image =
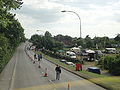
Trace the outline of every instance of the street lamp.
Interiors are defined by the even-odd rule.
[[[43,30],[36,30],[38,33],[39,31],[45,33]]]
[[[80,21],[80,38],[82,38],[81,26],[81,19],[79,15],[75,12],[73,11],[68,11],[64,10],[60,12],[69,12],[73,13],[77,15]]]

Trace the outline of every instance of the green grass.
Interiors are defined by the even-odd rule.
[[[66,67],[72,70],[75,70],[75,67],[70,66],[61,62],[57,59],[50,57],[46,55],[44,55],[46,59],[51,61],[55,63],[56,64],[63,65],[61,66]]]
[[[108,76],[97,74],[85,71],[75,71],[75,67],[67,65],[61,62],[57,59],[51,57],[44,54],[44,58],[45,58],[50,61],[56,64],[58,64],[68,70],[73,71],[71,72],[75,73],[80,76],[94,83],[99,84],[99,85],[104,87],[110,90],[120,90],[120,77]]]

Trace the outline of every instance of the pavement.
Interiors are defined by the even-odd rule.
[[[0,90],[105,90],[105,89],[84,79],[69,72],[63,69],[62,70],[61,76],[60,80],[55,80],[55,70],[56,65],[44,59],[41,62],[41,68],[38,68],[39,65],[37,61],[34,64],[33,61],[34,52],[30,51],[27,51],[27,53],[29,56],[29,58],[26,54],[24,50],[26,43],[23,43],[22,45],[17,48],[16,52],[13,56],[12,58],[3,71],[0,75]],[[48,77],[44,77],[46,67],[47,69],[47,71]]]

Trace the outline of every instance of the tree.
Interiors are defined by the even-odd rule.
[[[38,41],[37,43],[39,36],[40,35],[34,34],[36,35],[32,35],[30,40],[28,40],[34,44],[32,45],[37,45]]]
[[[115,41],[120,42],[120,34],[118,34],[114,39]]]
[[[10,44],[12,47],[16,47],[20,42],[25,40],[24,34],[24,30],[21,25],[18,21],[18,20],[15,19],[15,13],[14,15],[11,13],[7,11],[11,11],[9,10],[14,9],[16,10],[16,9],[21,7],[22,3],[22,0],[0,0],[1,4],[0,2],[0,14],[1,12],[0,17],[0,33],[5,35],[5,38],[6,36],[9,40],[9,43],[12,43]]]
[[[34,45],[38,48],[43,48],[43,47],[48,50],[50,50],[56,52],[58,50],[63,48],[63,43],[60,42],[55,40],[52,36],[51,33],[50,34],[47,30],[44,36],[37,35],[33,35],[30,40],[33,44]]]
[[[114,44],[114,41],[112,39],[108,39],[110,38],[106,36],[104,37],[95,37],[93,38],[94,42],[94,45],[96,45],[100,48],[112,47],[112,44]]]
[[[65,45],[70,45],[68,46],[72,45],[72,37],[71,37],[67,35],[64,36],[60,34],[56,36],[55,35],[54,39],[61,42]]]
[[[8,10],[9,11],[13,9],[16,9],[14,10],[19,9],[20,9],[21,5],[23,4],[22,0],[0,0],[0,22],[1,26],[5,27],[9,24],[11,23],[11,22],[7,16],[9,14]],[[14,15],[13,16],[14,18]]]
[[[55,52],[59,50],[63,49],[63,43],[62,43],[58,41],[54,40],[53,45],[52,51],[53,50]]]
[[[89,36],[88,34],[85,39],[85,44],[86,48],[93,48],[93,41]]]
[[[52,37],[51,32],[50,34],[47,30],[45,33],[45,37],[47,38],[51,38]]]
[[[74,46],[75,45],[84,47],[84,39],[80,38],[77,38],[73,39]]]
[[[5,38],[3,34],[0,34],[0,72],[1,72],[8,60],[7,59],[9,55],[10,51],[8,48],[9,48],[8,38],[7,40],[6,36]]]
[[[0,73],[4,67],[10,59],[10,57],[13,53],[11,52],[14,51],[17,46],[23,41],[25,40],[24,31],[24,30],[18,20],[15,19],[15,14],[9,13],[11,12],[9,11],[14,9],[15,10],[20,8],[22,4],[22,0],[0,0]]]
[[[16,9],[20,8],[23,3],[22,0],[0,0],[0,8],[7,10]]]

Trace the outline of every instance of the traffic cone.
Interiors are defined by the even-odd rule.
[[[45,72],[44,77],[48,77],[47,70],[47,68],[45,68]]]

